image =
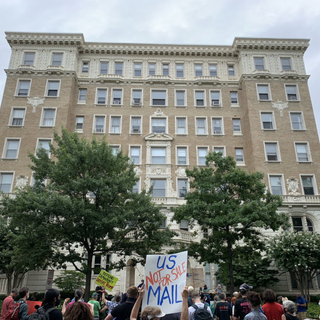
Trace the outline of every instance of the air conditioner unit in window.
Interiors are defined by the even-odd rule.
[[[214,130],[214,134],[222,134],[222,131],[220,130]]]
[[[220,101],[218,100],[212,100],[212,106],[219,106],[220,105]]]
[[[97,128],[96,127],[95,132],[104,132],[103,128]]]
[[[134,98],[132,103],[134,104],[132,105],[141,105],[141,99],[139,98]]]
[[[113,104],[119,104],[120,105],[121,104],[121,100],[115,99],[114,98]]]
[[[292,96],[288,96],[288,100],[297,100],[297,96],[293,95]]]
[[[132,128],[132,132],[135,133],[140,133],[140,128]]]

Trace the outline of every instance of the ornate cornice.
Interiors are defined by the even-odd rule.
[[[14,75],[19,75],[24,74],[36,76],[47,76],[56,75],[69,77],[72,76],[76,77],[76,72],[71,70],[58,70],[60,69],[52,70],[51,69],[45,70],[36,70],[25,68],[19,68],[17,69],[5,69],[4,71],[6,72],[7,76]]]

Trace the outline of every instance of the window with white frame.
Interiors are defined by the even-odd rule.
[[[221,117],[217,118],[212,118],[212,134],[214,135],[218,135],[223,134],[223,122]]]
[[[286,71],[287,70],[292,70],[291,65],[291,59],[289,58],[282,58],[280,59],[281,61],[282,70]]]
[[[14,108],[12,109],[10,125],[15,126],[22,126],[24,125],[25,113],[26,112],[25,108]]]
[[[169,76],[169,64],[167,63],[163,63],[162,66],[162,75],[167,76]]]
[[[140,180],[138,180],[133,187],[132,190],[133,193],[139,193],[139,190]]]
[[[215,64],[210,64],[209,67],[209,72],[210,76],[215,77],[217,76],[217,65]]]
[[[290,112],[290,117],[292,130],[304,130],[305,128],[303,119],[303,115],[302,112]]]
[[[166,90],[153,90],[151,91],[152,101],[152,105],[155,106],[163,106],[167,105],[166,100]]]
[[[134,76],[137,77],[141,77],[142,75],[142,63],[140,62],[135,62],[134,65]]]
[[[153,197],[166,197],[166,180],[164,179],[150,179],[151,185],[153,187],[152,194]]]
[[[151,163],[154,164],[166,164],[166,148],[164,147],[151,147]]]
[[[118,75],[122,75],[123,73],[123,62],[116,62],[115,65],[115,74]]]
[[[30,90],[31,80],[18,80],[17,96],[29,96]]]
[[[302,187],[304,195],[314,195],[316,194],[315,189],[314,176],[312,175],[308,176],[306,175],[302,175],[301,178],[302,183]]]
[[[131,146],[130,149],[130,158],[132,162],[136,165],[140,165],[141,164],[140,161],[140,146]]]
[[[264,58],[262,57],[255,57],[254,59],[255,69],[258,70],[265,70],[264,62]]]
[[[214,152],[217,153],[221,152],[224,157],[225,155],[225,147],[223,146],[214,146],[213,149]]]
[[[56,109],[43,108],[42,113],[42,117],[41,126],[52,127],[56,124],[55,123]]]
[[[107,100],[107,89],[97,89],[97,96],[96,103],[98,104],[105,105]]]
[[[295,147],[297,160],[299,162],[307,162],[311,161],[311,158],[308,143],[302,143],[298,142],[300,143],[295,143]]]
[[[179,229],[185,231],[189,231],[189,225],[188,221],[184,220],[181,220],[180,224],[179,225]]]
[[[275,129],[273,113],[271,112],[261,112],[262,129],[263,128],[265,130],[271,130]]]
[[[122,89],[112,89],[112,104],[115,105],[121,105],[122,103]]]
[[[175,91],[176,99],[176,106],[183,106],[187,105],[185,103],[185,90],[177,90]]]
[[[270,100],[270,96],[269,85],[267,84],[258,84],[257,86],[258,92],[259,101],[260,100]]]
[[[281,175],[270,175],[269,178],[270,186],[272,195],[282,195],[284,194],[283,189],[283,180]]]
[[[58,97],[59,95],[59,93],[60,81],[52,80],[48,80],[47,85],[47,94],[45,94],[49,97]]]
[[[81,131],[83,131],[84,123],[84,116],[76,116],[76,125],[75,123],[76,130]]]
[[[8,159],[17,159],[18,157],[18,152],[20,143],[20,139],[16,139],[12,138],[8,139],[7,137],[5,144],[5,149],[3,153],[3,158]]]
[[[82,73],[88,73],[89,71],[89,62],[87,61],[83,61],[82,64]]]
[[[201,135],[203,135],[207,134],[207,120],[204,116],[203,118],[196,118],[196,134]]]
[[[205,91],[195,91],[195,102],[196,106],[205,106]]]
[[[94,132],[97,133],[105,133],[105,116],[95,116],[94,121]]]
[[[238,104],[238,92],[234,91],[231,91],[230,94],[231,104]]]
[[[62,64],[63,53],[53,53],[52,56],[52,66],[61,66]]]
[[[115,156],[119,153],[120,149],[120,146],[118,145],[112,145],[110,146],[112,154]]]
[[[228,75],[230,76],[234,76],[235,74],[234,65],[230,65],[232,64],[228,65]]]
[[[152,132],[155,133],[165,133],[166,131],[166,118],[153,118],[151,119],[152,125]]]
[[[86,88],[80,88],[79,91],[78,102],[80,103],[84,103],[86,102],[87,90]]]
[[[25,52],[24,55],[23,65],[25,65],[32,66],[34,63],[35,56],[35,52]]]
[[[211,96],[211,106],[219,106],[221,105],[220,96],[220,91],[212,91],[210,92]]]
[[[186,196],[188,189],[187,191],[188,187],[188,180],[186,179],[180,179],[179,177],[178,182],[178,196],[179,198],[183,198]]]
[[[233,126],[233,130],[234,134],[240,134],[241,132],[241,124],[240,119],[232,119]]]
[[[206,157],[208,153],[208,147],[199,147],[197,148],[198,158],[198,165],[205,165],[206,159]]]
[[[142,132],[141,127],[142,127],[141,124],[142,120],[141,116],[132,116],[131,119],[131,133],[140,133]]]
[[[38,139],[37,149],[44,149],[46,152],[49,158],[50,156],[50,147],[51,139]]]
[[[280,161],[279,151],[279,147],[277,142],[265,142],[265,146],[266,158],[267,161]]]
[[[286,94],[287,98],[287,100],[291,101],[295,101],[299,100],[298,95],[298,90],[297,85],[285,85]]]
[[[236,163],[241,164],[245,163],[244,162],[244,157],[243,148],[235,148],[236,162]]]
[[[6,193],[10,193],[12,189],[13,179],[13,173],[0,172],[0,192]]]
[[[120,134],[121,132],[121,117],[119,116],[111,116],[110,127],[110,133],[116,134]]]
[[[155,75],[156,73],[156,64],[154,63],[149,63],[149,75]]]
[[[292,217],[293,230],[297,232],[301,232],[303,231],[303,227],[302,218],[300,217]]]
[[[132,105],[135,106],[141,106],[142,102],[142,90],[140,89],[136,89],[132,90]]]
[[[186,117],[176,117],[176,134],[187,134],[187,124]]]
[[[176,77],[179,78],[183,78],[184,76],[184,64],[180,63],[177,63],[176,66]]]
[[[101,255],[94,255],[94,274],[99,274],[101,270]]]
[[[100,64],[100,74],[108,74],[109,64],[109,63],[105,61],[101,61]]]
[[[203,75],[203,69],[202,71],[203,67],[202,64],[195,64],[195,77],[199,77]]]
[[[180,165],[185,165],[189,164],[187,162],[187,147],[177,147],[177,164]]]

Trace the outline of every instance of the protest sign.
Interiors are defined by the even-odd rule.
[[[186,283],[187,267],[187,251],[168,255],[147,255],[145,271],[145,293],[142,304],[142,309],[147,306],[157,306],[167,314],[174,313],[182,311],[182,300],[181,293]]]
[[[112,291],[114,287],[118,280],[118,278],[112,275],[104,270],[101,270],[95,282],[97,284],[100,286],[104,286],[108,291]]]

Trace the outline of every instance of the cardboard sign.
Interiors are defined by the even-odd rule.
[[[112,291],[114,287],[118,280],[118,278],[112,275],[104,270],[101,270],[95,282],[97,285],[104,286],[106,290],[111,291]]]
[[[147,255],[145,271],[145,293],[142,304],[142,309],[148,306],[158,306],[166,314],[174,313],[182,311],[182,300],[181,293],[186,283],[187,267],[187,251],[168,255]]]

